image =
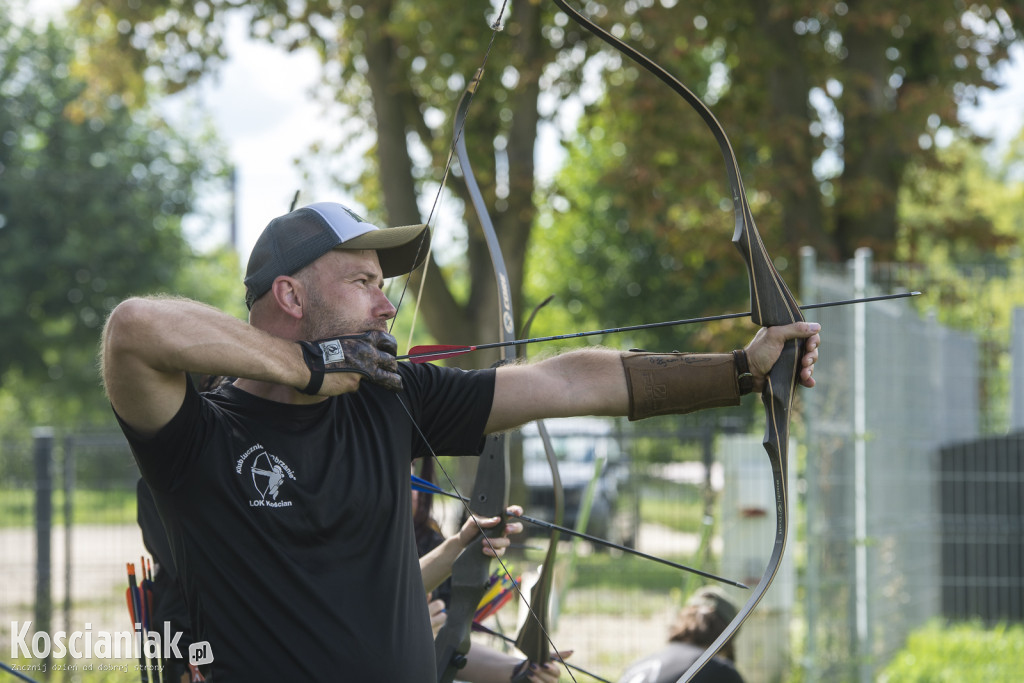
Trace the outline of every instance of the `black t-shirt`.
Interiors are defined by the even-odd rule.
[[[154,438],[142,439],[122,422],[122,427],[163,519],[192,622],[194,642],[210,642],[212,681],[434,681],[435,674],[433,643],[412,528],[410,460],[425,456],[478,454],[493,398],[494,373],[401,363],[404,390],[398,395],[364,381],[359,390],[309,406],[283,404],[259,398],[228,385],[201,396],[189,386],[180,412]],[[398,400],[410,409],[415,425]]]
[[[670,642],[665,648],[649,656],[630,665],[620,678],[618,683],[674,683],[680,679],[694,662],[703,654],[704,648],[689,643],[677,642]],[[721,657],[714,657],[708,661],[692,679],[692,683],[743,683],[743,679],[730,661]]]

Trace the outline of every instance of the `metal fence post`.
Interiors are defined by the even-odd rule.
[[[1012,379],[1010,383],[1011,391],[1011,413],[1009,422],[1011,431],[1019,431],[1024,430],[1024,385],[1024,344],[1024,308],[1016,307],[1013,312],[1012,321],[1011,344],[1011,359]]]
[[[73,507],[75,480],[74,437],[66,436],[63,442],[62,456],[63,474],[63,489],[64,495],[63,504],[64,538],[64,626],[67,632],[71,634],[73,551],[72,543],[73,537]]]
[[[804,608],[807,635],[800,664],[804,672],[804,680],[813,682],[819,680],[817,627],[819,622],[819,598],[822,588],[820,565],[812,553],[808,551],[805,572]],[[820,466],[817,457],[807,457],[805,464],[805,480],[809,483],[804,494],[805,540],[809,548],[813,548],[820,521],[814,512],[822,508],[819,501],[820,489],[816,484],[819,477],[818,471]],[[800,248],[800,297],[803,302],[820,300],[816,250],[808,245]],[[817,399],[815,392],[803,392],[802,399],[804,403],[805,444],[812,450],[818,437],[816,433]]]
[[[856,651],[859,659],[859,680],[863,683],[869,683],[872,679],[872,631],[869,610],[868,524],[867,447],[867,394],[866,325],[867,313],[864,306],[855,306],[854,311],[854,523],[855,544],[854,591]],[[865,297],[869,287],[872,251],[867,248],[860,248],[855,251],[854,268],[854,297]]]
[[[36,582],[34,620],[34,631],[51,632],[52,597],[51,590],[51,562],[52,558],[51,535],[53,520],[53,475],[52,470],[54,443],[54,430],[50,427],[37,427],[32,430],[34,448],[35,490],[36,570]],[[46,670],[50,670],[50,656],[45,658]]]

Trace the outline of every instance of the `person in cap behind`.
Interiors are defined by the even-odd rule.
[[[382,291],[385,278],[406,273],[423,261],[430,236],[425,225],[378,229],[342,205],[325,202],[303,207],[271,221],[254,246],[245,277],[248,324],[202,303],[178,298],[130,298],[114,308],[105,324],[100,352],[105,389],[165,526],[196,641],[208,643],[203,667],[213,680],[324,680],[434,682],[433,640],[413,536],[409,466],[418,457],[479,455],[485,434],[507,430],[538,418],[580,415],[628,415],[632,419],[738,403],[741,391],[759,389],[787,339],[806,339],[799,381],[812,387],[820,328],[810,322],[760,330],[746,349],[729,354],[644,354],[592,348],[498,369],[470,371],[396,361],[396,341],[386,331],[396,309]],[[234,381],[201,395],[188,380],[190,372],[235,377]]]
[[[737,613],[735,605],[722,590],[712,587],[704,587],[695,592],[678,613],[670,631],[669,642],[666,647],[630,665],[619,679],[619,683],[676,683],[703,653],[725,630]],[[744,683],[733,663],[735,659],[733,637],[713,656],[692,679],[692,683]]]

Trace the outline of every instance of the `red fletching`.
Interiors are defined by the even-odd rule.
[[[418,363],[431,362],[471,352],[476,350],[477,346],[455,345],[422,345],[410,348],[408,354],[403,357],[399,357],[399,360],[406,359],[414,363]]]

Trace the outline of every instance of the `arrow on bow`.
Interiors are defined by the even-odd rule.
[[[523,334],[517,339],[473,345],[421,345],[412,347],[406,355],[397,356],[396,360],[409,360],[415,363],[432,362],[476,351],[511,346],[522,346],[534,343],[556,341],[641,330],[702,323],[747,317],[752,315],[750,311],[741,313],[729,313],[670,321],[666,321],[547,336],[528,338]],[[920,291],[907,292],[802,305],[800,310],[809,310],[920,296]]]
[[[679,95],[697,112],[713,134],[724,159],[734,207],[735,229],[732,240],[744,259],[748,272],[751,301],[751,321],[762,327],[781,325],[804,320],[799,306],[775,268],[756,228],[747,200],[736,157],[724,129],[702,101],[666,70],[638,51],[609,34],[562,0],[552,0],[559,8],[580,25],[652,73]],[[788,527],[787,455],[792,402],[803,344],[798,340],[789,341],[766,379],[762,395],[767,417],[764,444],[771,465],[777,518],[774,546],[767,567],[752,594],[723,632],[686,672],[679,681],[689,681],[735,633],[763,597],[778,569],[786,546]]]
[[[499,639],[507,643],[518,646],[517,640],[510,637],[500,632],[489,628],[479,623],[474,623],[473,630],[477,631]],[[610,681],[588,670],[576,665],[564,661],[560,662],[570,671],[576,671],[602,683],[611,683]]]
[[[732,240],[743,257],[747,268],[751,295],[751,321],[760,326],[784,325],[803,319],[799,306],[774,267],[755,226],[746,198],[736,158],[724,130],[704,104],[680,82],[648,58],[596,26],[562,0],[553,0],[558,7],[576,22],[656,75],[697,111],[713,134],[722,152],[733,197],[735,216],[735,230]],[[789,423],[802,343],[792,340],[787,345],[766,379],[762,397],[767,416],[764,445],[771,464],[777,512],[776,536],[773,550],[764,574],[750,597],[727,628],[680,679],[687,682],[731,637],[760,601],[775,576],[785,549],[787,534],[787,488],[786,481]],[[480,462],[494,474],[483,476],[479,470],[471,505],[477,505],[479,514],[494,516],[504,512],[504,504],[492,512],[481,509],[484,504],[494,506],[499,497],[493,493],[502,489],[507,497],[507,461],[502,456],[489,456],[490,447]],[[445,644],[439,644],[439,680],[451,680],[468,646],[468,634],[460,640],[449,635]],[[507,286],[507,280],[497,273],[503,320],[511,320],[511,311],[500,294]],[[465,571],[467,589],[472,584],[480,585],[481,581],[470,576],[474,571]],[[463,572],[458,561],[453,571],[453,583]],[[460,102],[460,121],[464,122],[466,105]],[[462,122],[456,125],[456,147],[460,137]],[[475,552],[465,552],[459,559],[480,554],[478,547]],[[466,164],[463,168],[469,185],[471,176]],[[505,338],[503,346],[513,345],[513,340]],[[464,564],[468,567],[473,563],[468,558]]]

